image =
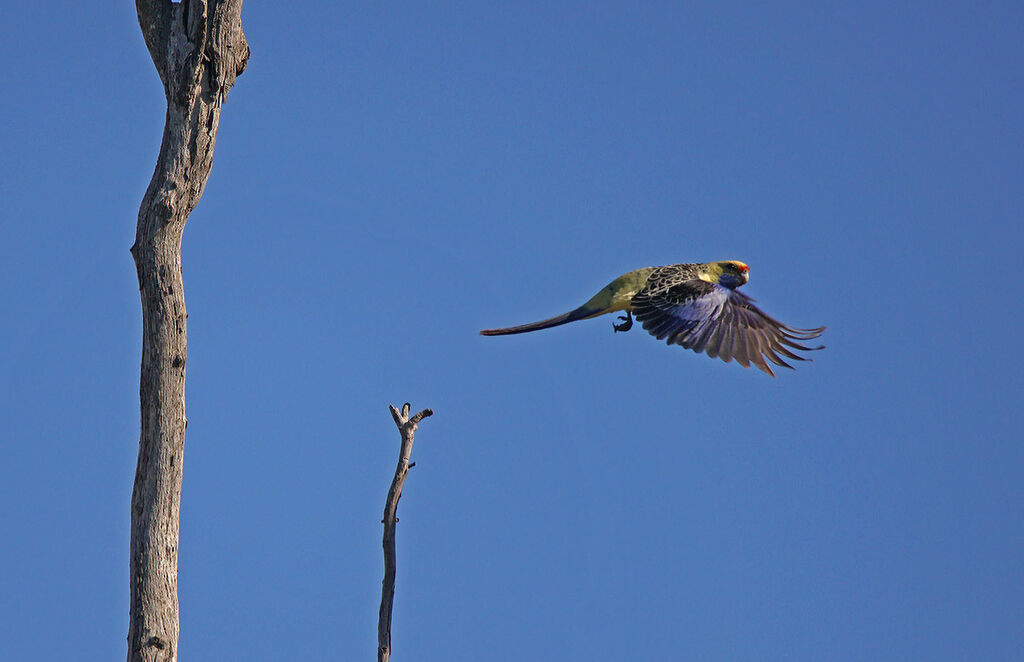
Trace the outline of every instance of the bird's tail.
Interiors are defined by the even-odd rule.
[[[512,327],[480,330],[480,334],[487,336],[506,335],[524,333],[549,328],[599,315],[602,311],[592,309],[585,305],[575,310],[555,317],[532,323]]]

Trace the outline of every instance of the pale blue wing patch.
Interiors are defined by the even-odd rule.
[[[768,363],[792,368],[782,357],[797,360],[808,360],[792,351],[813,351],[822,347],[807,347],[800,342],[818,337],[825,329],[797,329],[784,324],[767,315],[753,303],[753,299],[735,290],[698,280],[692,280],[654,291],[641,291],[632,301],[633,312],[646,330],[659,339],[728,362],[734,359],[746,368],[752,363],[767,374],[775,375]]]

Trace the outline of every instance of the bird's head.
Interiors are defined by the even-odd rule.
[[[749,279],[749,267],[742,262],[731,260],[723,261],[707,263],[704,270],[705,279],[709,282],[715,283],[730,289],[734,289],[747,283]]]

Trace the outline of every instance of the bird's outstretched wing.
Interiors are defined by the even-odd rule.
[[[694,279],[664,287],[642,290],[632,298],[632,312],[650,334],[659,339],[728,362],[734,359],[746,368],[752,363],[767,374],[775,376],[767,361],[777,365],[792,368],[782,357],[797,360],[807,360],[791,350],[811,351],[823,348],[806,346],[800,343],[820,336],[826,328],[800,329],[783,324],[761,311],[748,296],[713,283]]]

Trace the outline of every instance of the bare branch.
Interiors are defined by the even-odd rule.
[[[406,422],[403,413],[400,413],[393,405],[389,405],[389,409],[396,424],[399,428]],[[403,405],[403,410],[407,411],[406,407]]]
[[[391,624],[397,566],[395,546],[395,529],[397,521],[397,509],[405,479],[410,467],[415,465],[409,461],[417,425],[422,419],[433,415],[432,409],[424,409],[410,418],[410,403],[405,403],[400,411],[390,404],[389,408],[401,436],[401,445],[399,458],[394,477],[387,498],[382,522],[384,523],[383,544],[385,566],[378,626],[378,662],[389,662],[391,648]]]
[[[426,409],[413,416],[410,420],[410,422],[414,429],[423,418],[433,415],[432,410]]]
[[[136,0],[138,20],[149,52],[160,77],[166,83],[166,62],[167,48],[173,7],[171,0]]]
[[[175,662],[178,642],[177,557],[185,425],[186,315],[181,266],[181,236],[188,217],[199,201],[210,173],[222,102],[227,91],[224,77],[209,73],[223,70],[238,71],[238,52],[249,53],[240,24],[241,0],[226,2],[196,0],[172,3],[168,0],[136,0],[140,26],[165,89],[168,110],[156,168],[140,206],[135,243],[131,248],[138,274],[143,316],[143,344],[140,385],[141,423],[139,452],[131,509],[129,662]],[[228,26],[219,33],[216,47],[206,47],[211,41],[211,25]]]

